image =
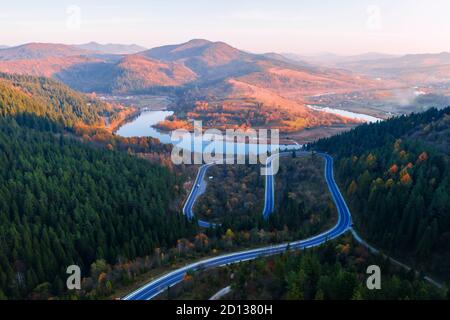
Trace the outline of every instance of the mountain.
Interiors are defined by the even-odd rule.
[[[23,45],[0,50],[0,72],[24,74],[38,76],[53,77],[59,72],[75,65],[79,65],[100,60],[94,56],[93,52],[67,45],[61,44],[39,43],[30,43]]]
[[[30,43],[22,45],[8,48],[0,50],[0,61],[23,60],[30,60],[47,58],[54,57],[65,57],[74,56],[87,55],[92,52],[83,49],[72,46],[62,44],[40,43]]]
[[[292,53],[283,53],[282,56],[295,61],[305,61],[309,63],[332,67],[338,67],[345,63],[360,62],[370,60],[374,60],[394,58],[397,56],[393,55],[375,52],[370,52],[362,54],[356,55],[340,55],[326,52],[322,53],[307,55],[303,55]]]
[[[205,40],[193,40],[183,44],[161,47],[138,53],[145,56],[166,61],[175,61],[184,64],[200,76],[200,81],[205,82],[213,80],[235,79],[253,85],[277,92],[279,94],[289,94],[295,91],[304,94],[315,94],[327,90],[348,91],[367,86],[368,82],[348,72],[341,70],[319,67],[304,63],[297,63],[274,54],[259,55],[245,52],[232,47],[222,42],[212,42]]]
[[[349,56],[343,59],[343,61],[349,62],[350,61],[365,61],[372,60],[389,59],[398,57],[398,55],[387,54],[383,53],[375,52],[370,52],[362,54]]]
[[[450,52],[443,52],[436,54],[413,54],[400,57],[347,62],[340,65],[344,68],[373,77],[400,79],[414,85],[441,82],[450,81]]]
[[[36,76],[53,77],[57,78],[58,73],[65,70],[69,70],[73,67],[85,65],[97,62],[102,62],[103,60],[97,58],[85,56],[69,56],[59,57],[49,57],[34,59],[4,60],[0,60],[0,72],[14,74],[31,75]]]
[[[263,125],[265,121],[288,131],[299,130],[312,126],[326,125],[348,122],[344,118],[311,110],[305,106],[307,96],[323,94],[330,92],[345,93],[379,87],[381,82],[370,80],[342,69],[319,67],[299,61],[294,61],[275,54],[254,54],[237,49],[223,42],[216,42],[200,39],[195,39],[185,43],[163,46],[128,55],[115,55],[93,51],[99,47],[95,44],[82,47],[52,44],[30,44],[0,51],[0,71],[11,73],[42,75],[60,80],[76,90],[87,92],[100,92],[125,94],[152,93],[182,93],[182,105],[184,114],[199,111],[196,104],[205,100],[215,109],[228,104],[237,112],[241,106],[267,120],[258,120],[252,125]],[[241,125],[247,122],[242,113],[237,113],[235,124]],[[225,111],[217,111],[218,118],[227,117]]]
[[[220,65],[246,55],[246,54],[222,42],[212,42],[208,40],[200,39],[194,39],[185,43],[173,45],[168,45],[147,50],[141,53],[142,55],[161,60],[169,61],[182,60],[186,61],[197,58],[206,62],[210,65]]]
[[[3,49],[5,49],[9,47],[9,46],[4,45],[0,45],[0,50]]]
[[[166,46],[151,49],[138,54],[155,59],[182,63],[188,67],[201,77],[203,82],[206,80],[224,79],[229,77],[236,78],[244,77],[246,81],[250,82],[257,81],[259,86],[265,81],[263,85],[267,88],[273,88],[273,81],[291,82],[291,76],[299,81],[293,85],[298,89],[303,90],[302,86],[299,82],[304,82],[321,80],[322,82],[329,81],[329,86],[334,87],[339,86],[343,87],[347,86],[355,87],[354,79],[357,78],[348,72],[340,70],[316,67],[307,63],[300,63],[276,54],[272,53],[260,55],[242,51],[222,42],[213,42],[206,40],[197,39],[182,44]]]
[[[112,91],[123,92],[130,92],[143,90],[155,87],[177,87],[196,80],[197,75],[183,64],[175,62],[167,62],[150,59],[136,55],[132,55],[124,58],[115,65],[115,69],[117,75],[114,79],[113,87]]]
[[[189,84],[204,84],[224,81],[228,78],[239,79],[252,85],[263,86],[267,89],[277,86],[277,93],[282,93],[282,83],[288,83],[291,90],[314,93],[330,90],[345,91],[368,85],[360,79],[361,84],[355,83],[355,77],[347,72],[326,68],[318,68],[306,63],[294,62],[275,54],[260,55],[241,51],[225,43],[198,39],[179,44],[160,47],[125,56],[104,54],[86,48],[95,49],[96,45],[81,47],[56,44],[40,44],[36,43],[0,50],[0,72],[49,76],[59,79],[76,88],[85,91],[99,90],[110,92],[120,87],[119,91],[132,91],[164,87],[179,86]],[[320,79],[320,84],[315,88],[314,82]],[[120,85],[124,77],[126,85]]]
[[[147,48],[134,44],[127,45],[123,44],[116,44],[110,43],[106,44],[102,44],[95,42],[91,42],[72,46],[84,50],[92,51],[107,54],[133,54],[138,52],[147,50]]]
[[[406,67],[410,68],[423,67],[427,67],[441,65],[450,64],[450,52],[443,52],[436,54],[411,54],[393,58],[373,59],[368,59],[364,60],[370,65],[370,68],[397,68]]]
[[[197,39],[181,44],[160,47],[137,53],[145,57],[184,65],[197,75],[197,79],[186,88],[182,103],[184,112],[188,112],[189,117],[205,120],[207,126],[222,127],[226,124],[231,125],[240,125],[256,127],[266,125],[279,128],[284,131],[293,131],[315,126],[336,124],[349,122],[343,117],[316,112],[305,106],[305,97],[331,91],[343,93],[375,87],[381,85],[343,70],[315,66],[305,63],[296,62],[275,54],[254,54],[242,51],[222,42],[213,42],[206,40]],[[174,127],[170,123],[167,127]],[[173,119],[179,124],[178,119]]]
[[[59,124],[70,127],[77,123],[82,122],[86,124],[95,124],[99,122],[102,116],[108,114],[109,106],[102,102],[89,98],[84,95],[74,91],[65,85],[51,79],[26,76],[3,74],[0,73],[0,116],[15,116],[25,114],[38,116],[47,118]]]
[[[291,56],[288,54],[286,55],[273,52],[268,52],[270,53],[265,53],[261,55],[265,57],[272,60],[276,60],[287,63],[304,66],[308,66],[311,67],[312,65],[303,60],[299,59],[295,56]]]
[[[74,89],[86,92],[136,93],[165,88],[179,87],[195,80],[197,76],[194,72],[182,64],[175,62],[167,62],[151,59],[138,55],[127,55],[116,61],[107,61],[99,59],[91,59],[82,63],[72,65],[53,74],[53,77],[67,84]]]
[[[246,73],[257,70],[255,63],[259,56],[240,51],[223,42],[213,42],[206,40],[196,39],[185,43],[177,45],[172,45],[155,48],[139,53],[141,55],[154,59],[165,61],[184,63],[183,64],[201,77],[206,78],[202,80],[214,80],[233,75]]]

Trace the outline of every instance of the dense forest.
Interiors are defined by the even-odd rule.
[[[262,223],[260,217],[263,206],[264,188],[264,177],[260,175],[259,166],[253,165],[217,165],[209,168],[205,178],[207,183],[207,187],[204,194],[198,199],[194,207],[195,214],[201,219],[217,223],[223,223],[230,228],[237,229],[248,230]]]
[[[323,174],[324,164],[322,158],[312,157],[298,157],[294,156],[281,157],[279,171],[275,178],[275,210],[268,220],[263,220],[262,211],[264,204],[264,197],[265,179],[260,173],[260,167],[256,165],[218,165],[209,168],[205,178],[208,184],[205,192],[198,200],[194,208],[194,213],[201,219],[221,224],[223,233],[228,229],[235,231],[243,231],[255,229],[270,232],[283,232],[288,236],[282,240],[290,240],[299,239],[316,234],[331,226],[337,220],[337,213],[327,188]]]
[[[28,113],[47,118],[60,123],[67,127],[71,127],[78,122],[89,124],[93,124],[99,122],[101,116],[109,114],[110,108],[107,104],[95,99],[91,99],[80,93],[75,92],[65,85],[48,78],[19,75],[13,75],[0,73],[0,116]]]
[[[138,153],[145,159],[147,153],[162,150],[164,155],[168,150],[151,139],[121,140],[98,125],[102,117],[111,115],[111,106],[91,97],[80,94],[57,82],[46,78],[0,74],[0,299],[67,297],[65,282],[67,265],[76,264],[82,268],[84,297],[100,297],[111,292],[111,288],[117,281],[132,277],[141,270],[139,257],[152,256],[157,249],[161,251],[173,248],[181,237],[193,238],[197,228],[179,214],[177,199],[181,199],[183,178],[181,174],[175,174],[167,168],[129,154]],[[93,138],[85,139],[79,132],[79,126],[94,131]],[[97,136],[101,130],[102,137]],[[123,272],[118,273],[119,266]]]
[[[282,256],[252,262],[239,266],[231,283],[233,290],[231,298],[236,299],[278,299],[323,300],[372,300],[376,299],[393,300],[410,299],[414,300],[431,299],[445,299],[445,293],[420,280],[412,273],[394,269],[389,263],[376,256],[369,255],[363,248],[342,240],[337,243],[333,242],[327,244],[322,248],[306,251],[302,254],[286,254]],[[378,265],[382,271],[381,290],[369,290],[366,285],[367,274],[366,270],[368,265]]]
[[[363,125],[347,133],[321,140],[309,147],[329,152],[335,156],[335,164],[338,181],[348,200],[357,228],[367,240],[423,270],[429,271],[441,278],[448,280],[450,264],[450,172],[448,143],[450,139],[450,107],[439,111],[432,109],[423,113],[400,117],[376,124]]]
[[[100,258],[112,264],[120,259],[127,260],[153,252],[154,248],[173,246],[179,237],[192,235],[195,228],[169,206],[179,193],[179,181],[168,170],[123,153],[96,149],[69,138],[20,126],[14,119],[2,118],[0,125],[0,296],[11,298],[25,297],[46,283],[50,294],[59,295],[64,291],[65,268],[72,264],[80,265],[86,274],[93,263]]]
[[[160,299],[208,299],[219,290],[227,286],[231,286],[231,292],[223,298],[228,299],[239,299],[250,300],[259,299],[276,300],[281,299],[304,300],[409,300],[446,299],[446,290],[440,290],[421,279],[413,272],[408,272],[395,267],[382,257],[372,255],[363,247],[352,241],[350,235],[327,243],[319,247],[300,252],[288,252],[284,254],[228,266],[221,269],[207,270],[187,274],[182,283],[161,295]],[[365,284],[369,275],[366,271],[369,265],[376,265],[380,267],[381,273],[381,290],[369,290]]]
[[[162,162],[166,165],[171,165],[167,158],[171,150],[170,146],[160,144],[157,139],[146,137],[126,138],[118,136],[113,133],[114,129],[136,112],[135,108],[115,103],[106,103],[96,98],[95,93],[89,96],[75,91],[63,84],[49,78],[6,74],[0,73],[0,116],[14,116],[20,123],[38,129],[46,130],[50,127],[76,135],[84,141],[104,146],[109,149],[120,150],[143,156],[156,162]]]

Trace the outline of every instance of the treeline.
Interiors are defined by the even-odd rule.
[[[396,118],[380,123],[361,126],[347,133],[321,140],[309,148],[326,151],[335,156],[335,168],[339,184],[349,202],[357,227],[368,240],[395,255],[403,258],[410,263],[448,279],[449,275],[450,261],[450,173],[449,158],[442,146],[448,145],[448,133],[450,126],[450,107],[439,111],[435,109],[422,113]]]
[[[333,152],[333,154],[339,158],[362,154],[369,150],[384,146],[393,142],[397,139],[409,133],[411,134],[418,130],[424,130],[435,121],[442,118],[448,117],[450,113],[450,107],[440,110],[432,108],[425,112],[421,113],[417,113],[395,117],[385,121],[374,123],[361,125],[351,131],[339,134],[331,137],[318,140],[317,142],[309,145],[309,149],[313,149]]]
[[[47,118],[60,123],[67,127],[71,127],[75,124],[81,122],[87,124],[94,124],[100,121],[102,115],[107,115],[111,110],[111,106],[96,99],[91,99],[84,95],[74,91],[65,85],[56,81],[47,78],[19,75],[4,74],[0,73],[0,116],[28,113]]]
[[[173,247],[179,238],[192,237],[196,228],[186,221],[173,205],[173,199],[179,197],[181,181],[166,169],[128,155],[124,153],[93,148],[70,138],[66,138],[56,130],[44,132],[19,125],[20,122],[52,129],[51,121],[30,116],[24,116],[18,120],[8,117],[0,118],[0,297],[15,298],[57,296],[65,294],[65,271],[68,265],[75,264],[82,268],[83,276],[88,275],[94,261],[104,259],[106,263],[112,264],[151,254],[156,248]]]
[[[65,85],[54,80],[42,77],[6,74],[0,73],[0,117],[10,116],[15,118],[18,124],[39,130],[74,134],[87,142],[110,149],[119,150],[135,154],[143,154],[155,162],[161,162],[168,166],[171,166],[170,157],[171,146],[162,144],[156,139],[148,137],[125,138],[115,135],[110,128],[105,126],[103,117],[108,117],[111,121],[118,120],[117,117],[129,114],[134,110],[115,104],[109,104],[96,99],[94,95],[88,96],[72,90]]]

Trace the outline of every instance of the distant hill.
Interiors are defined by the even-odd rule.
[[[196,39],[182,44],[165,46],[151,49],[140,53],[140,55],[154,59],[165,61],[177,62],[182,63],[199,75],[209,80],[224,78],[228,76],[250,72],[256,70],[257,66],[253,64],[258,58],[258,56],[241,51],[223,42],[213,42],[206,40]]]
[[[183,104],[186,111],[191,111],[190,116],[206,120],[207,124],[216,127],[221,127],[225,123],[236,125],[258,126],[267,125],[289,131],[301,130],[308,127],[341,123],[348,121],[338,116],[315,112],[305,106],[305,96],[333,91],[342,93],[374,87],[380,84],[342,70],[314,66],[307,63],[296,62],[276,54],[254,54],[242,51],[222,42],[213,42],[206,40],[196,39],[185,43],[151,49],[137,54],[143,56],[184,65],[197,75],[197,79],[187,87]],[[197,101],[206,101],[208,105],[196,106]],[[214,118],[221,119],[222,123],[217,122]]]
[[[282,55],[289,59],[297,61],[306,62],[315,65],[320,65],[328,67],[345,69],[353,72],[357,74],[372,78],[378,78],[381,80],[394,80],[409,86],[416,86],[448,82],[450,78],[450,52],[423,54],[412,54],[400,56],[372,52],[359,55],[347,56],[343,56],[330,53],[325,53],[314,55],[301,55],[286,53]]]
[[[84,44],[74,45],[72,46],[81,49],[91,51],[108,54],[133,54],[142,51],[147,50],[147,48],[134,44],[129,45],[119,44],[107,43],[109,44],[102,44],[95,42],[90,42]]]
[[[101,61],[93,55],[94,53],[89,51],[62,44],[36,43],[31,43],[15,47],[12,47],[0,50],[0,72],[11,73],[16,73],[26,75],[53,77],[62,70],[70,69],[72,66]]]
[[[401,56],[401,57],[346,62],[341,65],[344,68],[373,77],[390,78],[395,78],[404,80],[414,85],[441,82],[450,80],[450,53],[446,52],[436,54],[418,54]]]
[[[192,111],[198,101],[204,100],[216,106],[231,103],[233,110],[239,110],[239,104],[248,106],[250,112],[255,109],[257,114],[264,113],[260,116],[268,120],[271,124],[292,130],[347,121],[341,117],[310,110],[305,105],[305,97],[311,95],[325,94],[329,92],[346,93],[380,87],[380,82],[370,80],[342,69],[319,67],[300,61],[293,61],[276,54],[254,54],[237,49],[223,42],[216,42],[200,39],[195,39],[185,43],[163,46],[126,55],[115,55],[106,52],[112,47],[91,43],[87,45],[75,46],[52,44],[29,44],[0,51],[0,72],[40,75],[57,79],[80,91],[129,94],[136,93],[183,92],[183,107],[186,112]],[[236,125],[240,125],[246,122],[242,113],[237,113]],[[223,111],[216,114],[219,119]],[[272,109],[276,116],[270,116]],[[262,125],[265,121],[256,121]]]
[[[292,89],[306,93],[319,93],[325,90],[347,91],[367,86],[367,82],[359,78],[359,84],[351,74],[327,68],[318,68],[306,63],[291,60],[275,54],[258,55],[242,51],[222,42],[213,42],[206,40],[196,39],[181,44],[164,46],[136,53],[140,57],[128,55],[123,56],[106,53],[109,46],[93,43],[77,46],[33,43],[6,49],[0,51],[0,72],[50,76],[65,82],[74,88],[86,91],[99,91],[111,92],[115,90],[122,92],[174,86],[189,84],[203,84],[223,81],[228,78],[244,78],[239,80],[268,89],[275,87],[280,95],[282,83],[288,83]],[[314,81],[320,79],[319,86],[315,86]],[[123,86],[119,77],[126,82]]]
[[[0,49],[4,49],[10,47],[5,45],[0,45]]]
[[[305,61],[298,58],[297,56],[288,54],[286,55],[273,52],[268,52],[270,53],[264,53],[263,56],[270,59],[275,60],[281,61],[287,63],[295,64],[305,66],[310,66],[311,68],[311,64]]]
[[[167,62],[155,60],[136,55],[131,55],[126,57],[116,64],[115,67],[117,77],[113,79],[113,91],[124,92],[130,92],[148,89],[152,87],[161,87],[165,86],[170,87],[177,87],[196,80],[197,76],[194,72],[183,64],[175,62]]]
[[[182,64],[175,62],[165,62],[152,59],[137,55],[127,55],[116,61],[105,61],[101,59],[91,59],[85,63],[75,64],[66,69],[63,69],[52,76],[67,84],[74,89],[86,92],[141,93],[157,88],[165,88],[179,87],[196,79],[196,74],[191,70]]]
[[[220,80],[230,83],[229,79],[233,79],[269,90],[273,91],[287,98],[291,98],[307,94],[314,94],[330,90],[343,91],[351,91],[372,84],[345,71],[327,68],[319,68],[306,63],[299,63],[275,54],[259,55],[245,52],[232,47],[222,42],[212,42],[205,40],[193,40],[186,43],[156,48],[139,53],[141,55],[165,61],[175,61],[185,65],[199,75],[199,81],[203,83],[214,80],[213,86]]]
[[[40,59],[54,57],[64,57],[84,55],[89,55],[90,51],[63,44],[41,43],[28,43],[20,46],[5,48],[7,49],[0,50],[0,61],[21,60]]]
[[[283,53],[282,55],[292,60],[297,61],[305,61],[314,64],[337,67],[345,63],[358,62],[372,60],[387,59],[397,57],[394,55],[386,54],[374,52],[369,52],[364,54],[354,55],[340,55],[332,53],[322,53],[307,55],[303,55],[292,53]]]
[[[90,64],[97,62],[103,62],[104,60],[93,57],[85,56],[53,56],[49,57],[32,59],[4,60],[0,60],[0,72],[8,73],[12,74],[16,73],[17,74],[39,76],[58,78],[59,73],[65,70],[70,70],[77,67]]]

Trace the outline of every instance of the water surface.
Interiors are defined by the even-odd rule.
[[[250,143],[234,143],[230,141],[200,141],[193,138],[193,134],[186,135],[177,140],[172,140],[170,132],[161,131],[153,127],[168,116],[173,115],[173,111],[143,111],[136,117],[119,128],[115,134],[125,137],[151,137],[159,139],[161,143],[167,144],[171,143],[183,149],[193,151],[205,150],[209,151],[213,150],[218,153],[231,154],[237,154],[241,155],[246,154],[260,154],[268,151],[269,148],[272,151],[278,148],[281,150],[289,150],[299,148],[295,145],[273,145]]]

